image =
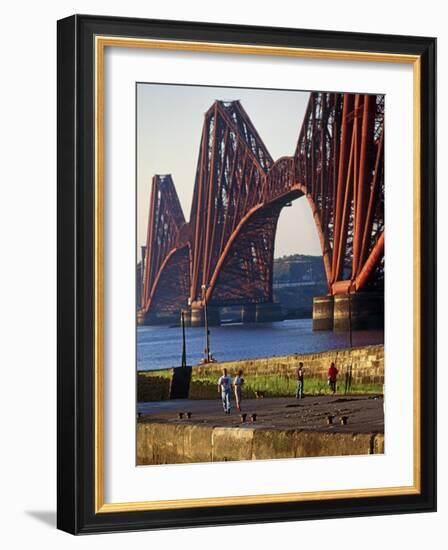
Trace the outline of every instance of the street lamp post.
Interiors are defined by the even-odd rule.
[[[185,326],[184,311],[181,311],[181,316],[182,336],[182,367],[186,367],[187,366],[186,357],[186,345],[185,330]]]
[[[351,297],[351,289],[349,286],[348,293],[348,310],[349,330],[349,345],[351,351],[353,343],[352,340],[352,318]]]
[[[204,308],[204,316],[205,334],[206,338],[205,339],[205,360],[208,364],[210,361],[210,347],[209,332],[208,323],[207,300],[207,294],[206,292],[207,288],[207,284],[202,284],[201,288],[203,292]]]
[[[348,289],[348,309],[349,331],[349,338],[350,360],[346,380],[345,391],[346,395],[351,389],[352,381],[352,349],[353,345],[352,324],[352,316],[351,291],[351,287],[352,281]]]

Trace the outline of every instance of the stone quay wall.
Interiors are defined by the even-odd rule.
[[[308,354],[299,354],[216,363],[214,364],[194,366],[194,376],[215,374],[218,378],[223,368],[227,368],[228,372],[233,376],[241,368],[246,375],[276,375],[290,377],[295,377],[295,372],[300,361],[304,362],[305,376],[309,378],[326,379],[330,363],[334,361],[339,372],[339,378],[342,380],[350,365],[352,366],[352,383],[367,383],[384,384],[384,345],[372,345],[347,349],[337,350]]]
[[[165,423],[137,423],[137,465],[144,465],[234,461],[241,460],[252,460],[328,456],[384,454],[384,434],[372,433],[363,434],[342,432],[334,433],[311,431],[224,427],[212,427],[193,425],[177,425]]]

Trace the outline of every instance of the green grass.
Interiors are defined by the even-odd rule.
[[[266,397],[285,397],[295,395],[296,387],[296,382],[293,377],[281,376],[273,374],[267,374],[261,375],[251,374],[245,377],[245,383],[243,387],[243,394],[245,398],[256,398],[255,392],[261,392]],[[138,401],[155,401],[169,399],[169,382],[171,375],[171,371],[146,371],[138,374]],[[190,399],[215,399],[217,392],[217,378],[215,374],[205,375],[195,375],[194,368],[190,388]],[[321,395],[330,394],[326,379],[311,378],[305,379],[304,389],[306,395]],[[383,384],[368,384],[352,383],[349,394],[383,394]],[[344,394],[344,378],[340,377],[337,388],[337,393]]]

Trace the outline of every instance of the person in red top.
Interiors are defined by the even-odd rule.
[[[337,380],[338,370],[335,366],[335,362],[331,362],[331,364],[328,370],[328,382],[330,389],[333,393],[333,394],[336,393],[336,388]]]

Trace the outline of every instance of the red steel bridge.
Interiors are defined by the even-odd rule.
[[[142,292],[139,322],[149,324],[170,316],[179,316],[181,309],[199,318],[206,302],[209,315],[218,307],[241,304],[248,314],[248,320],[254,320],[251,311],[267,311],[267,320],[273,307],[273,261],[276,227],[282,208],[304,195],[310,206],[321,245],[329,295],[315,299],[315,328],[332,328],[333,317],[344,317],[348,306],[350,315],[360,315],[359,298],[365,296],[363,309],[381,309],[384,272],[384,96],[313,92],[310,97],[294,156],[273,160],[252,122],[239,101],[216,101],[205,114],[189,222],[185,219],[171,175],[155,175],[152,181],[146,249],[142,265]]]

